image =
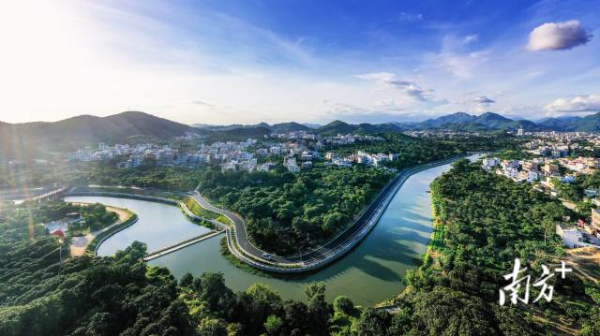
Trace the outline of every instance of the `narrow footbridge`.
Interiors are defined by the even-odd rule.
[[[48,198],[57,197],[59,196],[69,188],[65,187],[60,187],[60,188],[35,196],[25,198],[23,202],[31,202],[43,200]]]
[[[185,240],[172,245],[161,248],[155,251],[149,253],[144,257],[143,261],[149,261],[171,253],[186,247],[219,235],[225,232],[224,230],[212,230],[198,236]]]

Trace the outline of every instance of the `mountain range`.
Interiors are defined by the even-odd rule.
[[[474,131],[512,130],[522,128],[531,131],[541,130],[544,128],[531,121],[525,120],[514,120],[492,112],[487,112],[480,115],[473,115],[462,112],[455,113],[443,116],[433,119],[429,119],[422,122],[414,123],[398,124],[399,126],[407,129],[416,130],[445,129],[453,130]]]
[[[273,132],[306,131],[321,134],[344,134],[356,132],[374,133],[389,132],[401,132],[415,130],[442,130],[465,131],[515,131],[521,128],[527,131],[600,131],[600,113],[582,117],[573,116],[541,119],[536,122],[522,119],[512,119],[493,112],[487,112],[480,115],[474,115],[463,112],[458,112],[438,117],[419,122],[395,122],[376,124],[363,123],[359,124],[351,124],[338,120],[320,126],[301,124],[292,122],[269,125],[265,123],[250,125],[231,125],[223,126],[201,125],[192,125],[204,130],[219,131],[229,131],[245,129],[247,133],[250,129],[258,130],[269,130]]]
[[[319,127],[312,127],[308,125],[292,122],[281,123],[270,125],[264,122],[259,124],[247,125],[240,124],[224,125],[196,124],[191,125],[199,129],[214,131],[220,131],[237,129],[260,128],[264,128],[269,130],[272,132],[282,132],[305,131],[311,131]]]
[[[17,157],[42,151],[76,148],[84,144],[142,141],[159,139],[164,140],[190,132],[207,136],[211,140],[241,139],[251,137],[259,137],[275,132],[305,131],[320,134],[344,134],[356,132],[372,133],[391,132],[402,132],[410,130],[498,131],[514,131],[521,127],[527,131],[600,131],[600,112],[583,117],[573,117],[545,118],[535,122],[527,120],[514,120],[492,112],[475,115],[459,112],[419,122],[399,122],[376,124],[350,124],[339,120],[320,126],[289,122],[270,125],[266,123],[251,125],[238,125],[218,126],[201,124],[189,125],[182,124],[141,112],[129,111],[106,117],[99,117],[88,115],[83,115],[56,122],[35,122],[18,124],[0,123],[0,149],[2,156]]]
[[[152,139],[166,139],[185,134],[187,132],[200,132],[196,128],[141,112],[131,111],[105,117],[99,117],[88,115],[83,115],[55,122],[36,122],[16,124],[0,123],[0,150],[3,157],[30,157],[41,151],[71,150],[85,144],[104,142],[108,143],[140,141]]]

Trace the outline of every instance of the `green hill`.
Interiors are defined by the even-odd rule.
[[[189,126],[141,112],[130,111],[106,117],[100,117],[85,115],[75,117],[55,122],[37,122],[17,124],[10,124],[4,123],[0,124],[0,148],[5,158],[25,158],[36,155],[43,151],[52,151],[70,149],[86,144],[127,142],[138,138],[149,139],[169,139],[190,132],[200,132]]]

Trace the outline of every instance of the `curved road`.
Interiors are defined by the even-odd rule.
[[[273,255],[270,261],[264,260],[262,256],[265,252],[256,247],[249,241],[244,220],[233,212],[213,206],[196,191],[193,196],[200,206],[210,211],[224,215],[233,222],[235,230],[228,229],[235,233],[235,240],[241,251],[230,251],[239,259],[255,267],[270,271],[288,273],[295,273],[313,270],[324,266],[348,252],[364,238],[376,224],[395,195],[409,177],[418,172],[452,162],[463,156],[459,156],[421,165],[406,169],[397,175],[382,190],[377,197],[360,217],[347,229],[324,245],[300,255],[288,257]],[[230,250],[236,248],[234,244],[229,244]]]

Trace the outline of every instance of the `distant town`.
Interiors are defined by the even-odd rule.
[[[95,150],[88,146],[69,154],[69,160],[88,162],[98,161],[104,162],[122,158],[115,166],[122,169],[135,168],[152,159],[157,165],[195,167],[203,164],[216,163],[220,165],[223,171],[268,171],[280,163],[290,172],[297,173],[302,169],[309,169],[313,167],[313,160],[325,160],[327,165],[342,167],[350,167],[355,164],[385,168],[384,162],[392,162],[398,159],[398,153],[369,153],[359,150],[351,155],[341,156],[324,149],[363,142],[376,142],[385,140],[380,136],[350,134],[324,137],[302,131],[285,133],[275,133],[264,139],[254,139],[250,138],[244,141],[236,142],[232,141],[198,145],[198,150],[182,152],[167,145],[158,145],[150,143],[133,145],[125,144],[117,144],[110,146],[101,142]]]

